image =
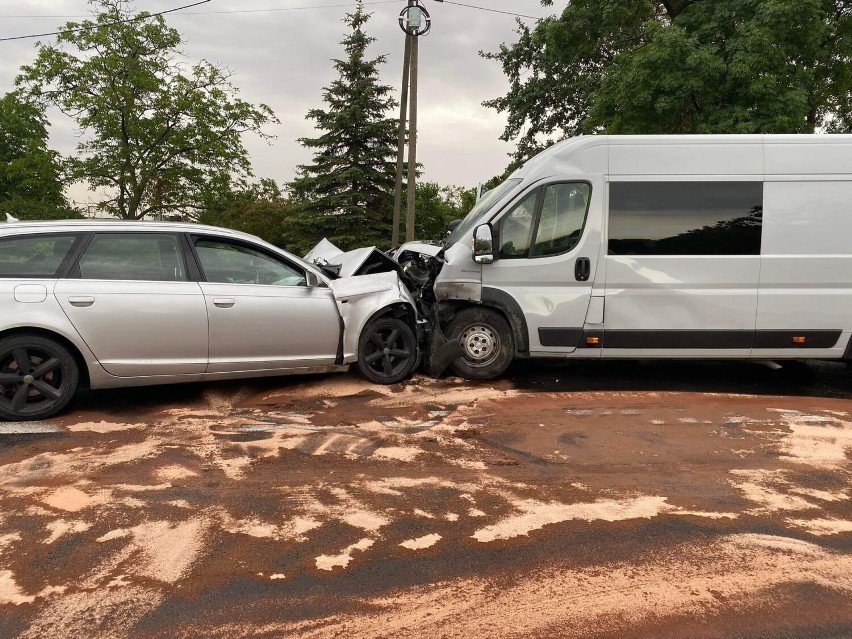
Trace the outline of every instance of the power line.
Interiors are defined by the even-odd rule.
[[[474,9],[496,13],[539,20],[541,17],[527,15],[501,10],[485,7],[472,5],[446,0],[434,0],[437,2],[459,6]]]
[[[352,2],[340,4],[315,5],[291,7],[275,8],[240,10],[207,11],[201,12],[184,12],[184,15],[206,15],[221,14],[244,13],[259,13],[270,12],[291,11],[345,7],[352,8]],[[400,0],[374,0],[362,2],[363,5],[398,4]]]
[[[58,31],[0,38],[0,42],[36,38],[90,30],[102,27],[137,21],[176,12],[183,11],[183,15],[201,15],[262,13],[346,7],[351,7],[351,3],[318,5],[242,10],[231,10],[196,12],[187,12],[182,10],[206,4],[212,0],[201,0],[193,3],[143,16],[136,16],[126,19],[103,24],[98,24],[88,27],[81,27]],[[434,0],[437,2],[459,6],[472,9],[513,16],[538,20],[540,17],[446,0]],[[38,15],[14,15],[12,16],[0,16],[0,18],[45,18],[62,19],[91,17],[87,15],[58,16]],[[363,2],[364,5],[396,4],[400,0],[372,0]]]
[[[208,3],[212,0],[200,0],[200,1],[174,8],[146,15],[140,15],[129,18],[101,24],[96,24],[91,26],[81,27],[59,31],[37,34],[0,38],[0,42],[33,38],[43,37],[90,30],[98,28],[147,19],[167,14]]]
[[[203,15],[260,13],[290,11],[331,8],[352,7],[352,2],[345,3],[318,5],[310,5],[302,6],[236,10],[205,11],[193,12],[184,11],[181,15]],[[91,17],[91,14],[83,15],[0,15],[0,18],[6,19],[17,18],[26,18],[35,19],[40,18],[63,19],[84,18]],[[363,2],[364,5],[398,4],[400,0],[373,0]]]

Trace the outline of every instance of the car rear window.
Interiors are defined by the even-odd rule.
[[[186,281],[187,277],[177,236],[168,234],[152,233],[103,233],[95,236],[79,261],[79,275],[84,279],[115,280],[173,281]]]
[[[61,233],[60,235],[38,235],[16,236],[0,238],[0,277],[51,278],[56,276],[60,266],[74,244],[76,236]]]

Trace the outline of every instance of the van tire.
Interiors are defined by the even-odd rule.
[[[451,363],[450,368],[458,375],[467,379],[485,380],[496,378],[506,370],[514,357],[515,349],[511,328],[506,319],[497,312],[486,308],[468,308],[458,312],[449,325],[447,331],[450,340],[458,340],[464,355]]]

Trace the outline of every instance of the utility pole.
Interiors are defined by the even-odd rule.
[[[392,239],[391,246],[395,248],[399,245],[399,239],[403,175],[405,155],[405,142],[410,62],[411,58],[411,43],[414,37],[406,33],[400,107],[398,139],[398,148],[393,216]]]
[[[419,5],[419,0],[407,0],[407,5],[400,14],[399,23],[406,36],[400,109],[396,181],[394,205],[392,237],[392,246],[397,247],[399,240],[399,227],[401,218],[402,185],[405,154],[406,111],[408,107],[408,149],[407,201],[406,220],[406,241],[412,241],[414,237],[416,174],[417,121],[418,38],[431,30],[431,19],[425,8]]]
[[[410,125],[408,167],[406,226],[406,242],[415,240],[414,222],[415,214],[416,175],[417,165],[416,155],[417,149],[417,97],[418,65],[418,37],[412,35],[410,83],[410,112],[409,121]]]

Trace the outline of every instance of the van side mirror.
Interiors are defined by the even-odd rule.
[[[490,264],[494,262],[493,239],[492,230],[489,224],[484,224],[477,227],[474,232],[473,239],[473,257],[474,261],[480,264]]]
[[[462,221],[461,219],[455,219],[451,221],[450,221],[447,226],[447,233],[450,234],[459,226]]]

